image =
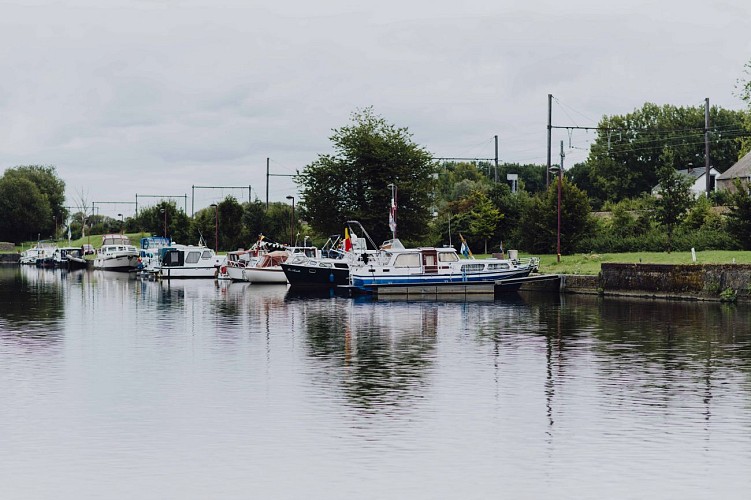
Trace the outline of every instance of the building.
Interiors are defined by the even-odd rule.
[[[751,182],[751,152],[749,152],[717,178],[717,186],[718,190],[734,191],[735,189],[733,184],[735,179],[740,179],[742,182],[747,183]]]
[[[676,172],[680,175],[684,175],[692,179],[691,191],[694,196],[702,195],[706,193],[706,168],[688,168],[690,169],[679,170]],[[714,167],[710,167],[710,191],[716,190],[716,182],[720,174]],[[659,195],[660,190],[660,186],[659,185],[652,187],[652,195]]]

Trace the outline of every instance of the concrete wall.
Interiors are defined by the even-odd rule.
[[[20,254],[14,253],[9,253],[5,254],[0,254],[0,264],[16,264],[19,262],[20,258]]]
[[[600,287],[603,294],[639,295],[672,298],[683,298],[709,300],[720,300],[734,294],[737,299],[751,299],[751,265],[708,265],[626,264],[605,264],[601,266]]]

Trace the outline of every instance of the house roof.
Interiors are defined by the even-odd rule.
[[[716,179],[721,180],[727,180],[737,178],[748,178],[751,174],[751,152],[749,152]]]

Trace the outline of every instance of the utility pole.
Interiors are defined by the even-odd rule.
[[[498,184],[498,160],[499,162],[498,148],[499,144],[498,143],[498,135],[495,135],[495,161],[494,182]]]
[[[547,137],[547,158],[546,181],[546,187],[548,187],[550,180],[551,158],[551,144],[552,136],[551,138],[552,128],[552,94],[548,94],[548,114]]]
[[[709,138],[710,114],[710,109],[709,98],[705,98],[705,127],[704,131],[705,151],[705,166],[706,188],[706,196],[709,197],[711,189],[710,164],[710,147]]]
[[[271,158],[267,157],[266,167],[266,209],[268,212],[269,206],[269,167],[270,159]]]

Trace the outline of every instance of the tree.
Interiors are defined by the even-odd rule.
[[[502,215],[499,210],[495,207],[487,196],[483,193],[476,193],[475,198],[475,204],[473,208],[469,213],[469,224],[470,236],[484,240],[484,253],[488,253],[488,239],[492,237],[496,231],[498,223],[501,219]]]
[[[388,212],[391,201],[391,183],[397,187],[398,234],[405,239],[413,242],[422,240],[427,234],[435,169],[429,153],[411,141],[411,135],[406,128],[398,128],[375,115],[371,107],[352,113],[352,123],[334,131],[331,138],[335,154],[321,154],[295,178],[301,192],[300,214],[314,230],[322,234],[340,233],[346,220],[359,220],[377,242],[390,236],[388,224]]]
[[[4,175],[0,180],[0,241],[8,241],[19,243],[25,240],[37,239],[40,234],[52,234],[45,231],[49,228],[50,222],[54,223],[50,207],[45,197],[35,184],[27,178],[17,175]]]
[[[666,228],[667,236],[667,251],[672,252],[672,241],[674,229],[679,225],[693,201],[691,191],[692,179],[687,176],[678,173],[673,167],[673,152],[667,148],[662,156],[663,164],[658,172],[659,178],[659,195],[655,203],[655,215],[658,222]]]
[[[179,243],[192,243],[194,244],[198,242],[198,235],[193,232],[190,220],[185,212],[178,209],[175,201],[171,201],[161,200],[157,205],[139,210],[137,215],[128,219],[128,231],[148,232],[156,236],[166,236]],[[214,226],[212,221],[212,232]]]
[[[29,180],[36,186],[48,205],[51,215],[50,222],[44,227],[54,230],[55,224],[55,219],[60,225],[64,222],[69,214],[65,206],[65,182],[58,177],[55,166],[28,165],[26,166],[20,166],[9,169],[5,172],[5,176],[18,176]]]
[[[731,199],[727,216],[727,228],[729,232],[741,246],[745,250],[751,250],[751,192],[748,185],[737,178],[734,182],[735,187],[735,191],[730,195]]]
[[[551,182],[548,190],[535,196],[523,214],[520,221],[520,242],[523,248],[534,253],[555,253],[557,244],[558,214],[558,195],[556,178],[555,182]],[[569,254],[576,249],[581,239],[588,234],[592,226],[589,201],[586,193],[563,178],[561,185],[561,254]]]
[[[597,185],[607,200],[616,201],[625,198],[632,198],[649,191],[657,184],[657,170],[662,164],[662,155],[665,148],[672,150],[671,166],[674,170],[692,167],[704,168],[704,131],[705,111],[703,106],[690,107],[662,106],[646,103],[642,108],[626,115],[605,117],[600,121],[598,135],[591,148],[587,162]],[[747,113],[711,107],[710,114],[712,148],[711,163],[718,171],[722,172],[737,162],[739,151],[738,138],[744,135],[743,124]]]

